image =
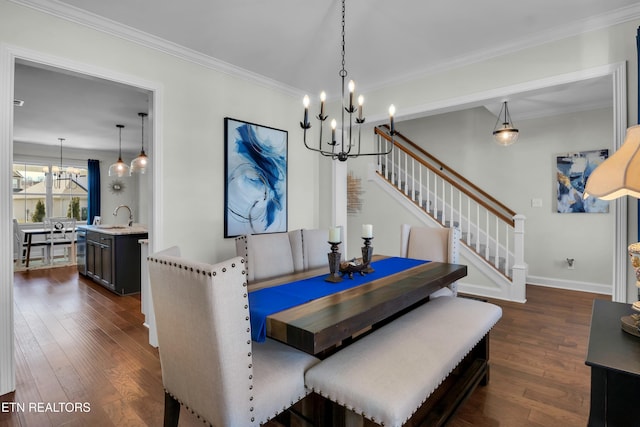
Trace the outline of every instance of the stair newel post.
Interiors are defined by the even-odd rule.
[[[524,230],[526,217],[522,214],[518,214],[513,217],[514,221],[514,259],[512,283],[511,296],[511,300],[524,302],[526,299],[526,265],[524,259]]]

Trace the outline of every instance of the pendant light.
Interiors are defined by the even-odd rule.
[[[130,168],[130,174],[132,175],[135,173],[145,174],[148,164],[149,160],[145,153],[144,148],[144,119],[147,115],[147,113],[141,112],[137,114],[141,117],[142,127],[141,146],[141,150],[140,154],[136,158],[132,160]]]
[[[513,144],[518,139],[519,133],[518,129],[515,128],[512,122],[507,105],[507,101],[504,101],[495,126],[494,127],[493,135],[496,141],[499,145],[506,146]],[[502,116],[503,120],[502,124],[498,126]]]
[[[122,161],[121,154],[121,140],[122,130],[124,127],[124,125],[119,124],[115,126],[119,129],[119,156],[118,161],[110,166],[108,174],[110,176],[115,176],[122,177],[129,173],[129,166]]]

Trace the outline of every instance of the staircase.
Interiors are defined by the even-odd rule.
[[[381,182],[382,187],[396,197],[400,197],[412,209],[418,209],[436,226],[446,227],[455,226],[461,229],[461,254],[500,288],[499,294],[484,295],[525,302],[526,265],[524,261],[524,217],[516,213],[401,134],[396,132],[392,141],[384,125],[374,129],[379,151],[386,151],[393,144],[390,154],[378,157],[375,167],[375,178]],[[482,290],[468,289],[473,294],[483,294]]]

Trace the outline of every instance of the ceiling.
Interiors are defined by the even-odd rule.
[[[248,75],[271,83],[293,93],[318,93],[323,89],[334,96],[339,92],[341,2],[301,0],[239,0],[228,2],[205,0],[183,0],[179,2],[158,2],[154,0],[12,0],[18,3],[43,10],[154,46],[169,52],[224,71]],[[502,0],[467,1],[377,0],[348,0],[346,7],[346,69],[357,85],[357,92],[365,92],[422,74],[442,70],[640,17],[640,2],[636,0],[547,0],[506,2]],[[140,145],[140,123],[136,113],[148,109],[148,94],[108,82],[52,73],[48,70],[22,66],[17,70],[15,97],[25,101],[25,106],[15,109],[14,134],[17,140],[58,145],[58,137],[67,137],[69,146],[114,149],[117,142],[116,123],[124,123],[123,150],[135,152]],[[509,98],[510,111],[514,121],[564,109],[611,105],[611,79],[596,80]],[[501,104],[495,102],[488,108],[497,114]]]
[[[16,64],[14,84],[14,98],[25,102],[23,106],[14,108],[14,141],[47,145],[60,145],[59,138],[64,138],[63,148],[87,148],[95,150],[108,151],[118,150],[119,138],[119,131],[115,124],[121,124],[125,126],[122,131],[122,149],[127,152],[139,152],[142,138],[142,124],[139,112],[149,113],[149,94],[144,91],[110,81],[73,74],[22,62]],[[145,121],[145,140],[148,139],[149,124],[148,117]]]

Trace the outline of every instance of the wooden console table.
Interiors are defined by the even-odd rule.
[[[591,367],[591,400],[588,426],[640,426],[640,415],[637,410],[637,402],[640,395],[640,338],[625,332],[621,329],[620,318],[633,312],[629,304],[618,303],[609,301],[594,299],[586,364]]]

